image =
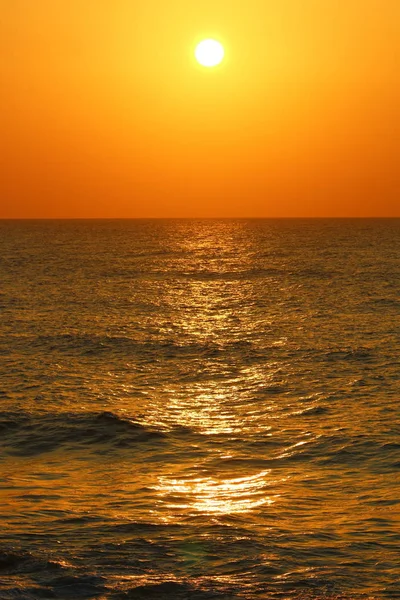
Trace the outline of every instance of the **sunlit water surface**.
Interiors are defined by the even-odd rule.
[[[400,598],[400,444],[399,406],[400,220],[151,220],[141,221],[0,222],[0,497],[0,598],[146,598],[241,599]]]

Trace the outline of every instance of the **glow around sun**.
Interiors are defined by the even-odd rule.
[[[225,52],[223,47],[221,43],[216,40],[212,39],[205,39],[198,44],[195,50],[195,56],[197,60],[202,66],[207,67],[214,67],[221,63],[224,57]]]

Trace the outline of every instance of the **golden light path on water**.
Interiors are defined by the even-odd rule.
[[[211,515],[242,513],[247,512],[265,504],[273,504],[273,499],[265,496],[265,488],[268,483],[267,478],[271,471],[267,470],[255,475],[221,481],[213,477],[185,479],[174,479],[166,477],[159,477],[159,484],[154,488],[163,497],[173,495],[187,500],[182,504],[166,503],[166,507],[172,509],[179,509]]]
[[[151,517],[164,522],[174,522],[199,515],[208,515],[211,519],[230,515],[248,513],[275,503],[280,496],[277,492],[278,482],[276,474],[255,458],[253,451],[243,451],[240,443],[235,448],[235,439],[242,440],[261,433],[265,441],[272,437],[270,419],[277,418],[276,402],[269,398],[259,399],[266,387],[272,385],[278,366],[271,360],[262,365],[235,361],[236,354],[244,357],[260,327],[269,325],[270,314],[255,322],[253,318],[255,305],[258,301],[257,286],[254,281],[240,280],[243,270],[252,272],[254,256],[251,247],[247,256],[237,256],[235,239],[226,247],[221,231],[187,237],[179,248],[172,242],[174,252],[190,252],[192,270],[184,272],[186,276],[159,282],[158,297],[165,318],[158,324],[165,339],[180,339],[182,346],[171,346],[171,366],[180,352],[191,369],[179,377],[171,370],[168,384],[157,390],[142,389],[141,397],[135,399],[136,413],[141,415],[145,426],[172,433],[177,428],[187,429],[190,438],[197,437],[187,448],[180,448],[180,461],[175,467],[166,461],[165,467],[157,468],[146,484],[158,499],[150,509]],[[232,363],[217,359],[227,349],[232,348]],[[169,368],[164,358],[160,363],[160,368]],[[285,344],[280,338],[271,343]],[[176,266],[180,272],[184,264]],[[168,345],[164,350],[168,357]],[[131,410],[127,407],[127,418]]]

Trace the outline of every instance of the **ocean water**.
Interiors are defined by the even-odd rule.
[[[400,219],[374,220],[206,220],[0,221],[0,599],[214,599],[400,599]]]

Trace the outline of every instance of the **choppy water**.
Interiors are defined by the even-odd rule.
[[[399,408],[400,220],[170,220],[164,221],[0,221],[0,532],[0,599],[81,598],[240,599],[400,598],[400,439]]]

